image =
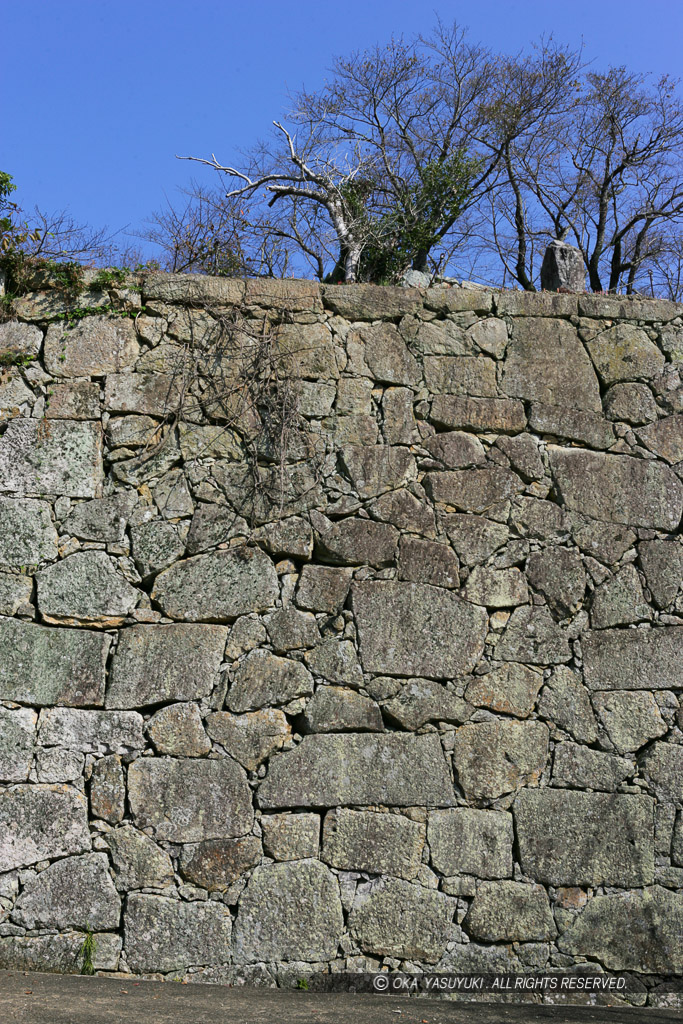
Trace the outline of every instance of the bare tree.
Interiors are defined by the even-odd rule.
[[[358,155],[353,165],[343,168],[338,167],[329,153],[329,146],[322,143],[312,125],[303,144],[279,122],[272,122],[286,142],[287,159],[280,162],[278,168],[261,174],[247,173],[234,167],[221,164],[214,155],[209,159],[187,157],[209,166],[237,185],[226,193],[226,199],[248,199],[263,188],[269,197],[267,205],[269,209],[279,200],[307,201],[323,208],[333,225],[339,245],[341,263],[345,280],[355,280],[363,244],[358,217],[354,205],[355,192],[352,185],[357,177],[361,181],[362,160]],[[291,230],[292,237],[296,238],[295,229]]]
[[[140,254],[135,248],[123,242],[123,231],[109,232],[106,228],[98,229],[77,223],[66,211],[49,214],[36,207],[29,214],[9,198],[16,189],[11,175],[0,171],[0,254],[7,264],[21,261],[42,262],[74,262],[103,266],[116,264],[127,265],[140,261]]]
[[[317,93],[302,91],[293,97],[292,128],[273,122],[283,144],[278,152],[270,151],[270,166],[246,170],[219,162],[215,156],[203,160],[231,183],[226,196],[259,202],[265,191],[268,209],[286,201],[298,204],[300,212],[315,205],[332,228],[337,250],[332,278],[350,281],[361,278],[395,276],[408,265],[424,270],[433,249],[438,249],[436,260],[444,260],[444,251],[450,252],[447,236],[457,219],[491,186],[501,153],[489,150],[472,158],[468,151],[473,125],[481,122],[477,110],[488,101],[493,59],[481,48],[466,43],[462,31],[440,27],[434,37],[405,43],[401,40],[335,61],[332,79]],[[320,262],[328,246],[316,239],[308,247]],[[299,240],[289,224],[287,237]]]
[[[629,73],[623,68],[610,68],[606,73],[586,73],[571,89],[572,102],[557,105],[549,115],[543,131],[533,134],[526,145],[513,145],[506,160],[506,189],[497,196],[492,211],[492,231],[500,255],[515,279],[525,288],[533,290],[534,267],[529,254],[541,240],[566,237],[582,251],[591,289],[632,292],[661,248],[660,228],[673,231],[683,215],[683,107],[672,82],[665,78],[649,87],[647,77]]]

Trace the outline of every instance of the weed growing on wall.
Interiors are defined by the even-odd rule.
[[[80,948],[78,955],[81,962],[80,974],[90,976],[95,974],[94,958],[96,954],[96,942],[92,931],[89,925],[87,925],[85,938]]]

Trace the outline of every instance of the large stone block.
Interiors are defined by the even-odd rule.
[[[179,537],[177,528],[173,523],[157,520],[131,527],[132,552],[136,567],[144,580],[172,565],[185,555],[185,546]]]
[[[21,566],[32,565],[57,557],[57,533],[51,519],[50,506],[47,502],[29,499],[0,498],[0,564],[11,566]]]
[[[291,730],[284,712],[270,708],[249,714],[234,715],[226,711],[219,711],[209,715],[206,720],[206,727],[208,734],[245,768],[249,771],[255,771],[258,766],[275,751],[280,749],[291,736]]]
[[[402,487],[408,482],[416,478],[417,473],[415,460],[408,447],[382,445],[370,446],[351,445],[344,448],[341,453],[342,464],[357,493],[363,498],[375,497],[387,491]]]
[[[7,423],[20,416],[23,411],[25,415],[29,414],[36,400],[36,395],[26,386],[18,368],[3,368],[3,375],[0,381],[0,421],[4,427]]]
[[[496,657],[504,661],[542,665],[568,662],[572,655],[566,634],[554,621],[546,607],[540,606],[524,605],[516,608],[509,619],[505,630],[496,647]]]
[[[651,390],[647,385],[636,383],[618,383],[609,389],[604,399],[604,409],[608,420],[625,422],[637,426],[652,422],[657,419],[657,406]]]
[[[273,342],[272,350],[279,363],[278,368],[290,380],[308,379],[313,381],[324,380],[333,380],[339,375],[335,354],[335,349],[329,327],[321,323],[313,323],[308,325],[298,324],[281,324],[277,329],[277,335]]]
[[[586,576],[579,550],[555,545],[550,545],[542,550],[532,553],[527,563],[527,576],[532,586],[544,595],[552,611],[558,619],[563,619],[575,612],[582,602],[586,587]]]
[[[656,455],[671,464],[676,464],[683,461],[683,415],[679,414],[660,419],[637,431],[639,439],[651,451]]]
[[[584,675],[587,686],[592,690],[662,689],[680,686],[680,667],[683,656],[683,627],[668,627],[653,629],[618,629],[593,631],[584,634],[581,641],[584,660]]]
[[[101,488],[103,475],[102,458],[102,430],[99,423],[59,420],[13,419],[0,439],[0,490],[20,496],[27,495],[53,494],[84,498],[97,497]]]
[[[683,510],[683,484],[668,467],[650,460],[578,450],[549,447],[551,469],[562,500],[568,508],[600,520],[673,532],[678,526]]]
[[[273,465],[249,466],[245,461],[237,462],[217,461],[213,466],[212,475],[225,496],[229,506],[247,520],[258,525],[277,523],[284,517],[294,516],[325,504],[322,483],[311,454],[308,448],[305,454],[306,461],[288,463],[286,472],[281,473],[277,451],[273,456]]]
[[[259,805],[264,808],[313,807],[331,807],[348,804],[355,805],[383,804],[397,806],[450,806],[454,801],[453,790],[440,742],[435,735],[416,736],[401,734],[309,734],[295,749],[271,758],[268,775],[259,788]]]
[[[34,752],[36,716],[35,712],[27,708],[12,710],[0,707],[0,782],[8,783],[15,782],[24,782],[28,778],[32,765]]]
[[[169,624],[136,626],[123,630],[112,663],[109,685],[105,701],[107,708],[134,708],[166,701],[195,700],[210,693],[218,680],[229,629],[219,625]]]
[[[393,561],[399,537],[398,531],[392,525],[358,517],[351,517],[335,523],[323,522],[324,517],[319,517],[316,533],[316,545],[322,560],[345,565],[367,565],[380,567]]]
[[[217,902],[185,902],[164,897],[134,893],[128,898],[124,919],[125,948],[128,965],[135,972],[170,972],[193,966],[222,963],[230,960],[232,919],[228,908]]]
[[[570,523],[565,513],[559,505],[553,501],[524,496],[520,496],[512,504],[510,519],[510,523],[522,536],[549,542],[556,542],[569,539]]]
[[[545,434],[580,442],[592,448],[601,449],[609,448],[615,441],[614,431],[611,423],[607,422],[601,414],[579,410],[533,403],[529,415],[529,425],[537,434]]]
[[[473,938],[489,942],[512,941],[548,941],[556,936],[556,928],[545,889],[539,885],[535,886],[512,881],[485,881],[480,884],[464,922],[464,927]]]
[[[92,853],[84,856],[64,858],[52,864],[26,884],[16,903],[11,915],[14,923],[30,929],[43,928],[89,928],[96,931],[118,928],[121,908],[121,903],[108,871],[108,859],[105,853]]]
[[[323,305],[345,319],[352,321],[373,321],[383,319],[393,319],[418,311],[422,306],[422,297],[418,289],[411,288],[379,286],[368,284],[323,285]]]
[[[68,706],[101,705],[104,699],[105,667],[111,640],[109,636],[91,631],[50,628],[11,619],[2,619],[0,623],[0,699],[40,705],[60,704]]]
[[[596,629],[637,623],[651,618],[651,610],[646,600],[638,572],[632,564],[626,564],[616,575],[609,578],[595,589],[591,603],[590,616],[591,626]]]
[[[387,878],[357,894],[349,918],[349,928],[353,937],[364,952],[374,954],[436,963],[443,954],[450,937],[456,901],[443,893],[398,879]]]
[[[263,815],[260,820],[263,833],[264,853],[278,861],[285,861],[317,858],[320,844],[320,816],[312,813],[281,814]]]
[[[63,933],[34,936],[13,936],[0,939],[0,968],[7,970],[69,974],[78,974],[83,965],[82,949],[84,938],[84,931],[71,931]],[[98,933],[94,936],[95,944],[95,952],[93,956],[93,965],[96,970],[109,971],[117,971],[122,943],[121,936],[111,933]]]
[[[461,396],[438,395],[433,398],[430,416],[431,422],[448,429],[457,430],[492,431],[507,433],[517,433],[524,430],[527,420],[523,402],[498,398],[481,398]]]
[[[196,885],[211,892],[223,891],[250,869],[260,862],[263,853],[260,840],[254,836],[248,836],[236,839],[216,839],[204,841],[196,846],[185,846],[181,863],[181,872],[184,877]]]
[[[603,382],[607,385],[627,380],[655,378],[662,370],[665,363],[665,356],[661,351],[649,338],[644,330],[631,324],[619,324],[600,332],[587,342],[587,347],[594,364]]]
[[[415,583],[377,582],[357,583],[352,592],[352,604],[359,634],[361,659],[365,671],[398,675],[449,678],[472,670],[483,651],[488,622],[485,609],[467,603],[450,591]]]
[[[298,697],[307,696],[313,693],[314,685],[312,676],[300,662],[291,659],[277,657],[268,651],[256,650],[250,653],[239,666],[230,687],[226,703],[230,710],[236,713],[254,710],[274,704],[285,704]]]
[[[639,760],[640,770],[660,801],[672,803],[683,803],[683,745],[664,742],[657,742],[648,747]]]
[[[433,458],[442,462],[446,469],[460,469],[482,464],[485,460],[485,449],[477,437],[472,434],[462,431],[455,430],[436,434],[423,441],[423,446]]]
[[[269,556],[259,548],[244,545],[230,550],[223,550],[193,557],[180,562],[161,573],[156,579],[152,597],[158,602],[169,617],[187,621],[229,622],[240,615],[255,611],[263,611],[274,604],[279,592],[277,575]]]
[[[640,320],[651,323],[655,322],[670,321],[680,315],[680,305],[672,301],[661,299],[657,300],[648,298],[638,300],[631,296],[620,295],[616,296],[607,296],[592,294],[586,294],[579,297],[579,311],[581,316],[597,318],[624,319]]]
[[[509,531],[506,526],[480,516],[460,514],[454,514],[443,518],[446,532],[462,563],[469,566],[482,563],[508,540]]]
[[[134,326],[130,319],[122,317],[91,316],[83,318],[68,330],[61,322],[50,325],[46,334],[44,351],[45,369],[55,377],[99,377],[111,373],[117,373],[132,366],[139,355],[139,347]]]
[[[77,790],[65,785],[32,785],[26,784],[0,793],[0,873],[27,866],[46,859],[89,851],[91,847],[85,798]]]
[[[132,890],[144,888],[163,888],[173,883],[174,877],[173,866],[169,855],[147,836],[130,825],[107,832],[104,837],[111,854],[115,885],[119,891],[126,893]]]
[[[98,420],[100,416],[100,389],[98,383],[86,381],[74,381],[69,383],[55,384],[49,396],[49,402],[46,406],[45,414],[48,419],[90,420]]]
[[[129,801],[136,824],[141,828],[153,828],[156,839],[184,843],[200,842],[206,839],[240,837],[250,831],[253,818],[251,795],[244,770],[229,758],[214,760],[159,758],[140,758],[128,768]]]
[[[151,481],[155,481],[175,465],[180,460],[180,451],[173,431],[169,431],[159,443],[143,449],[142,453],[132,458],[116,462],[111,469],[111,474],[115,480],[132,488],[137,488]]]
[[[110,448],[127,447],[137,448],[150,445],[155,447],[163,436],[163,430],[159,422],[147,416],[139,415],[129,415],[110,418],[105,429],[105,433],[107,444]]]
[[[598,379],[590,359],[579,339],[575,330],[568,322],[540,317],[516,319],[513,323],[510,342],[508,343],[501,386],[504,393],[514,398],[528,400],[546,405],[600,412],[602,408]]]
[[[338,808],[324,816],[322,859],[335,868],[346,871],[360,871],[375,874],[386,874],[409,880],[415,878],[419,871],[425,839],[425,826],[400,814],[393,814],[357,811]]]
[[[423,679],[413,679],[404,683],[395,697],[386,701],[382,706],[383,713],[393,722],[405,729],[413,731],[419,729],[428,722],[452,722],[460,724],[469,718],[473,710],[470,704],[440,682]],[[392,693],[396,692],[398,680],[393,679],[387,681],[392,684]]]
[[[511,814],[501,811],[459,807],[451,809],[430,812],[427,836],[434,868],[443,875],[450,876],[462,874],[469,874],[488,879],[510,877],[512,873],[513,820]]]
[[[21,606],[30,602],[33,589],[33,581],[32,577],[10,573],[0,572],[0,616],[14,616]]]
[[[552,779],[554,786],[566,786],[572,789],[584,789],[610,792],[616,790],[619,785],[635,773],[634,763],[629,759],[589,748],[580,743],[562,742],[557,744],[554,751]]]
[[[259,277],[246,280],[245,303],[294,312],[301,311],[322,311],[321,288],[318,282],[305,279],[281,279],[266,277]],[[230,283],[236,285],[238,281],[230,278]]]
[[[234,958],[237,963],[290,960],[314,962],[335,959],[344,926],[338,881],[326,866],[315,860],[300,861],[266,865],[256,868],[240,900],[234,932]]]
[[[351,584],[352,570],[345,568],[336,568],[314,565],[305,565],[301,574],[296,594],[296,602],[299,607],[313,611],[337,612],[345,603]]]
[[[454,948],[448,951],[437,966],[436,970],[467,974],[488,973],[521,974],[524,969],[519,958],[515,955],[511,944],[483,945],[479,943],[471,942],[454,944]],[[531,292],[528,297],[534,297]]]
[[[330,683],[343,684],[351,687],[360,688],[363,684],[363,675],[354,644],[347,640],[331,639],[323,641],[305,655],[305,662],[311,672]]]
[[[115,567],[115,563],[103,550],[89,550],[75,553],[37,573],[38,606],[44,619],[47,623],[90,624],[108,628],[120,625],[137,604],[140,594]]]
[[[14,353],[21,356],[34,357],[39,354],[43,338],[43,333],[37,326],[16,321],[8,321],[0,324],[0,351]]]
[[[363,354],[374,380],[389,384],[415,385],[419,383],[421,374],[418,362],[408,349],[397,329],[391,323],[362,327],[360,333],[365,345]]]
[[[508,342],[507,326],[504,320],[495,317],[491,317],[477,322],[467,331],[467,336],[483,351],[498,359],[502,359]]]
[[[446,284],[430,287],[424,291],[424,304],[426,309],[444,313],[475,311],[482,314],[492,312],[494,293],[489,289],[478,285],[470,286],[455,286]]]
[[[448,504],[465,511],[484,513],[493,506],[514,496],[524,488],[520,478],[510,470],[499,466],[487,466],[482,468],[427,473],[424,479],[424,485],[428,495],[436,502]]]
[[[637,537],[634,531],[626,526],[607,522],[602,522],[583,515],[578,512],[573,512],[567,517],[563,515],[564,522],[569,523],[573,540],[584,553],[600,560],[609,565],[615,565],[634,543]]]
[[[488,566],[476,566],[469,575],[463,591],[464,595],[468,601],[491,608],[507,608],[527,603],[529,599],[527,583],[524,575],[516,567],[506,568],[496,568]]]
[[[320,634],[313,614],[299,611],[291,604],[278,609],[266,618],[265,623],[269,639],[275,651],[279,653],[286,653],[293,650],[299,650],[313,647],[320,642]]]
[[[200,757],[211,751],[211,743],[204,729],[199,708],[195,703],[179,703],[160,708],[146,724],[147,733],[158,753],[177,756]]]
[[[658,608],[663,609],[669,606],[676,596],[683,580],[683,544],[670,540],[642,541],[638,546],[639,561],[654,601]]]
[[[106,378],[105,389],[105,408],[112,412],[139,414],[162,417],[170,416],[178,410],[182,381],[180,375],[157,373],[109,373]]]
[[[668,728],[660,713],[659,708],[653,694],[648,691],[595,691],[592,696],[593,704],[599,718],[603,723],[609,737],[616,751],[621,754],[635,751],[648,742],[665,734]]]
[[[137,494],[127,491],[118,491],[112,496],[79,503],[71,511],[64,523],[64,531],[76,537],[86,540],[119,545],[123,543],[127,521],[136,503]]]
[[[424,357],[424,373],[427,387],[432,394],[457,394],[473,397],[497,397],[496,376],[496,362],[486,356],[458,356],[436,355]]]
[[[549,789],[523,790],[518,796],[513,807],[522,869],[526,875],[546,884],[565,886],[641,886],[652,882],[654,874],[654,824],[652,799],[646,796],[610,793],[589,793]]]
[[[543,679],[542,672],[532,669],[527,666],[514,663],[507,663],[481,676],[474,676],[468,686],[465,694],[466,700],[479,707],[485,707],[495,711],[513,715],[525,719],[533,710]]]
[[[490,721],[464,725],[456,731],[454,754],[454,762],[458,781],[468,799],[481,800],[490,800],[514,791],[524,785],[537,784],[546,764],[548,745],[548,729],[545,724],[537,721],[522,722],[498,719]]]
[[[68,293],[54,287],[55,282],[49,282],[44,280],[33,282],[37,288],[48,287],[48,291],[33,291],[18,298],[13,301],[14,312],[20,318],[26,320],[48,320],[69,312],[73,311],[77,308],[81,309],[88,308],[94,311],[99,307],[106,305],[109,301],[108,293],[98,289],[93,291],[89,289],[74,293]]]
[[[60,708],[44,709],[39,716],[38,737],[43,746],[58,746],[88,753],[125,753],[144,749],[146,741],[142,731],[143,717],[135,711],[106,711]]]
[[[92,818],[103,820],[111,824],[116,824],[122,820],[126,812],[126,789],[124,773],[121,761],[121,757],[117,754],[100,757],[93,765],[90,778],[90,805]]]
[[[565,953],[596,958],[610,970],[629,970],[650,974],[680,974],[683,970],[683,945],[680,940],[683,929],[683,895],[671,892],[658,886],[645,889],[594,897],[572,924],[557,941],[559,948]]]
[[[346,686],[330,686],[319,686],[314,695],[307,705],[303,714],[301,731],[308,733],[373,731],[383,731],[383,722],[381,712],[375,701]]]
[[[72,782],[80,780],[83,775],[84,765],[84,755],[60,748],[49,748],[36,751],[36,771],[37,781],[43,783],[55,783]]]
[[[143,301],[160,300],[164,302],[229,306],[241,302],[245,293],[245,283],[242,279],[188,274],[151,273],[143,277]]]
[[[564,293],[551,293],[546,291],[530,292],[515,290],[507,290],[495,293],[495,310],[498,316],[550,317],[554,316],[563,317],[569,317],[577,314],[578,306],[578,296]]]
[[[187,550],[190,555],[198,554],[227,542],[234,537],[241,536],[246,537],[250,532],[246,520],[239,516],[230,508],[223,505],[202,503],[197,505],[192,520],[187,540]]]

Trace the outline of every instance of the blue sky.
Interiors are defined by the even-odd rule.
[[[679,0],[576,0],[563,4],[539,0],[478,0],[474,3],[435,2],[431,12],[411,0],[345,0],[337,5],[301,0],[297,3],[166,0],[6,0],[2,10],[3,55],[0,70],[3,104],[0,120],[0,168],[15,176],[17,201],[49,211],[67,209],[76,220],[113,229],[137,226],[192,176],[211,184],[211,171],[175,160],[175,154],[215,155],[226,163],[268,131],[271,121],[287,111],[287,90],[320,87],[334,56],[432,28],[437,18],[469,27],[470,38],[492,48],[513,53],[552,31],[558,41],[584,46],[597,67],[621,63],[636,71],[682,76],[683,1]]]

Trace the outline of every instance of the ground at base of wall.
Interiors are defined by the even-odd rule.
[[[219,986],[188,986],[138,981],[132,978],[90,978],[0,971],[0,994],[6,1018],[25,1024],[118,1024],[122,1019],[128,1024],[218,1024],[268,1024],[277,1018],[279,1024],[303,1024],[313,1020],[318,1024],[496,1024],[631,1024],[644,1021],[648,1024],[667,1024],[680,1019],[680,1012],[665,1008],[639,1009],[611,1006],[502,1005],[491,1001],[465,1004],[427,999],[412,1000],[399,997],[240,988],[226,990]]]

